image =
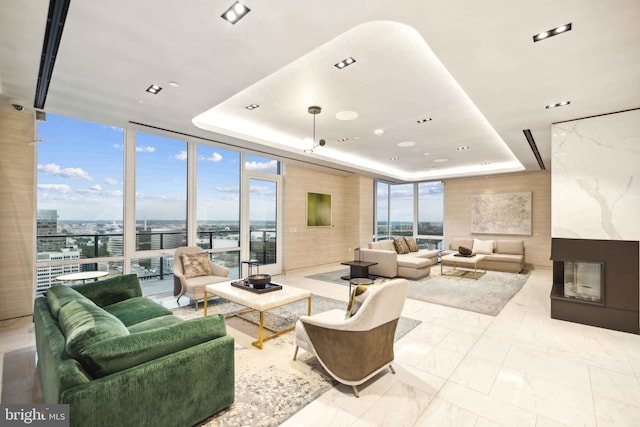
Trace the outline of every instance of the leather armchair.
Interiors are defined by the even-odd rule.
[[[198,305],[198,301],[204,299],[204,291],[206,285],[220,282],[228,280],[230,269],[219,265],[209,261],[211,270],[214,275],[191,277],[193,278],[186,278],[183,273],[182,254],[192,254],[205,253],[202,248],[196,246],[194,247],[180,247],[176,249],[174,256],[173,272],[174,276],[174,296],[178,296],[177,301],[183,296],[189,297],[191,301],[195,301],[195,308],[197,311]]]
[[[388,367],[394,373],[391,363],[394,359],[394,337],[398,321],[402,311],[408,290],[409,282],[405,279],[394,279],[379,285],[368,286],[364,301],[356,313],[351,317],[345,318],[345,310],[336,309],[310,316],[301,316],[296,324],[295,333],[296,348],[293,359],[296,359],[300,347],[317,357],[324,369],[334,378],[341,383],[352,386],[355,397],[359,396],[357,387]]]

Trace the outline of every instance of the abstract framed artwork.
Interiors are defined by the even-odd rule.
[[[312,192],[307,192],[307,227],[328,227],[332,226],[332,196],[329,194],[316,193]]]
[[[475,195],[471,196],[470,204],[471,216],[471,233],[484,234],[501,234],[524,235],[531,235],[532,217],[532,192],[515,192],[513,193],[506,193]]]

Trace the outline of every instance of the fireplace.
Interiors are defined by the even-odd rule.
[[[551,318],[564,320],[628,332],[639,333],[639,241],[624,241],[553,238],[552,244],[551,258],[553,262],[553,284],[551,294]]]

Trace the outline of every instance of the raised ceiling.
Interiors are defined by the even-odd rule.
[[[115,0],[105,4],[72,0],[45,103],[44,111],[113,125],[152,131],[159,128],[283,157],[351,170],[399,181],[407,181],[524,170],[541,170],[522,130],[530,129],[545,166],[550,167],[550,123],[640,107],[640,27],[635,22],[640,15],[638,0],[592,0],[520,2],[510,1],[324,1],[244,0],[251,12],[234,26],[219,17],[233,1],[196,0],[188,2]],[[29,109],[33,106],[49,1],[31,0],[27,2],[4,2],[0,7],[0,91],[4,101],[16,100]],[[324,138],[328,144],[309,153],[313,117],[306,111],[311,104],[323,107],[316,117],[316,139]],[[533,34],[572,22],[572,31],[535,43]],[[350,56],[357,62],[339,71],[334,64]],[[339,120],[335,115],[347,111],[357,112],[355,120]],[[164,87],[156,96],[144,91],[151,83]],[[567,100],[572,102],[565,107],[546,109],[544,105]],[[251,103],[261,105],[252,111],[244,108]],[[433,119],[419,125],[418,119]]]

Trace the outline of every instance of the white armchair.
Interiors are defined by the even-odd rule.
[[[174,256],[173,272],[174,276],[174,296],[177,296],[178,304],[180,299],[183,295],[187,297],[192,301],[195,301],[195,308],[198,309],[198,301],[204,299],[204,291],[206,285],[220,282],[228,280],[229,268],[214,263],[208,259],[208,254],[201,248],[196,246],[194,247],[180,247],[176,249]],[[192,255],[205,254],[209,265],[208,272],[204,273],[201,272],[197,275],[185,274],[183,262],[183,254]]]
[[[337,309],[311,316],[301,316],[296,324],[295,333],[296,346],[293,359],[296,359],[299,347],[317,357],[324,369],[334,378],[341,383],[352,386],[355,397],[359,396],[357,387],[388,367],[394,373],[391,363],[394,359],[394,337],[398,321],[402,311],[410,283],[405,279],[394,279],[379,285],[370,285],[364,295],[364,302],[353,316],[345,318],[345,310]]]

